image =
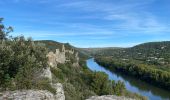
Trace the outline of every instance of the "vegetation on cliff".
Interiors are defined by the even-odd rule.
[[[0,90],[2,91],[7,90],[26,89],[38,88],[39,89],[47,89],[47,86],[49,87],[48,89],[50,89],[50,86],[48,84],[48,80],[44,79],[44,80],[38,78],[39,73],[41,73],[42,69],[47,67],[47,60],[46,56],[47,52],[47,49],[40,44],[38,44],[34,43],[32,39],[30,38],[27,39],[22,36],[16,37],[9,37],[8,33],[12,31],[12,29],[11,27],[7,28],[3,25],[2,20],[4,19],[0,19]]]
[[[146,98],[139,95],[135,93],[130,93],[132,92],[127,91],[124,85],[125,84],[120,81],[116,82],[117,81],[112,81],[108,79],[108,75],[102,72],[93,72],[88,69],[84,61],[85,60],[81,60],[80,65],[82,67],[72,67],[70,63],[62,64],[58,65],[58,67],[57,69],[53,68],[51,70],[55,78],[53,81],[58,81],[62,83],[63,83],[66,97],[67,100],[83,100],[90,97],[90,96],[99,95],[115,95],[122,96],[122,95],[127,97],[134,98],[138,99],[145,100]]]

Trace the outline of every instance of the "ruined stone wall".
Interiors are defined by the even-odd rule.
[[[79,64],[78,65],[79,60],[78,53],[76,53],[75,54],[74,49],[69,50],[65,50],[65,46],[63,44],[61,52],[59,49],[58,50],[57,48],[55,53],[51,52],[49,52],[47,56],[48,58],[48,62],[51,67],[53,67],[57,66],[58,63],[64,64],[63,63],[71,61],[70,60],[70,58],[68,57],[66,57],[66,53],[68,53],[74,56],[76,61],[77,62],[75,62],[72,64],[78,66]]]

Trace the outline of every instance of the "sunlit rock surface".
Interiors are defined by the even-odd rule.
[[[65,97],[63,87],[61,83],[55,83],[57,84],[53,84],[53,88],[57,89],[56,90],[56,94],[52,94],[52,93],[46,90],[23,90],[19,91],[21,90],[11,91],[7,91],[0,93],[0,100],[65,100]]]
[[[0,94],[1,96],[0,95],[0,100],[55,100],[55,96],[51,93],[45,90],[26,90],[20,91],[16,90],[18,91],[7,91],[3,93]]]
[[[101,96],[93,96],[88,99],[85,100],[136,100],[134,99],[133,99],[121,96],[109,95],[105,95]]]

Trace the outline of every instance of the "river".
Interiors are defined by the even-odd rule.
[[[170,92],[160,88],[153,86],[152,85],[137,79],[130,76],[127,76],[116,72],[112,72],[106,69],[95,62],[93,58],[91,58],[86,61],[88,68],[92,70],[93,71],[100,71],[104,72],[108,75],[110,80],[114,80],[118,81],[119,80],[123,81],[126,87],[126,89],[132,92],[135,92],[147,97],[148,97],[149,100],[170,100]]]

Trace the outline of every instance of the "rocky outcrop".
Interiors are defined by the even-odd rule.
[[[18,91],[20,90],[12,91],[6,91],[2,93],[0,93],[0,100],[65,100],[65,97],[63,88],[61,83],[55,83],[57,84],[53,84],[53,88],[57,89],[56,90],[56,94],[52,94],[52,93],[46,90],[26,90]]]
[[[65,100],[65,97],[63,87],[61,83],[55,83],[57,84],[52,84],[52,86],[55,90],[56,88],[56,92],[55,99],[58,100]]]
[[[49,84],[50,84],[52,88],[56,90],[55,94],[52,93],[46,90],[21,90],[11,91],[7,91],[0,93],[0,100],[65,100],[64,90],[63,87],[61,83],[53,83],[52,80],[52,73],[50,69],[50,67],[48,67],[44,69],[43,70],[41,74],[37,79],[39,79],[48,78],[50,82]]]
[[[54,95],[51,93],[45,90],[26,90],[20,91],[16,90],[18,91],[7,91],[3,93],[0,93],[1,97],[0,95],[0,100],[56,100]]]
[[[109,95],[104,95],[102,96],[93,96],[88,99],[85,100],[136,100],[134,99],[121,96]]]
[[[55,99],[53,100],[65,100],[65,97],[63,87],[61,83],[53,83],[52,80],[52,73],[50,69],[50,67],[46,67],[48,68],[44,69],[42,75],[41,73],[41,77],[48,78],[50,82],[50,84],[52,87],[53,88],[56,90],[56,95],[54,97]]]
[[[43,69],[43,71],[40,76],[44,78],[48,78],[51,83],[52,81],[52,73],[50,69],[50,67],[46,67],[48,68]]]
[[[75,55],[75,60],[77,61],[73,63],[73,66],[78,67],[79,65],[79,60],[78,51]]]

